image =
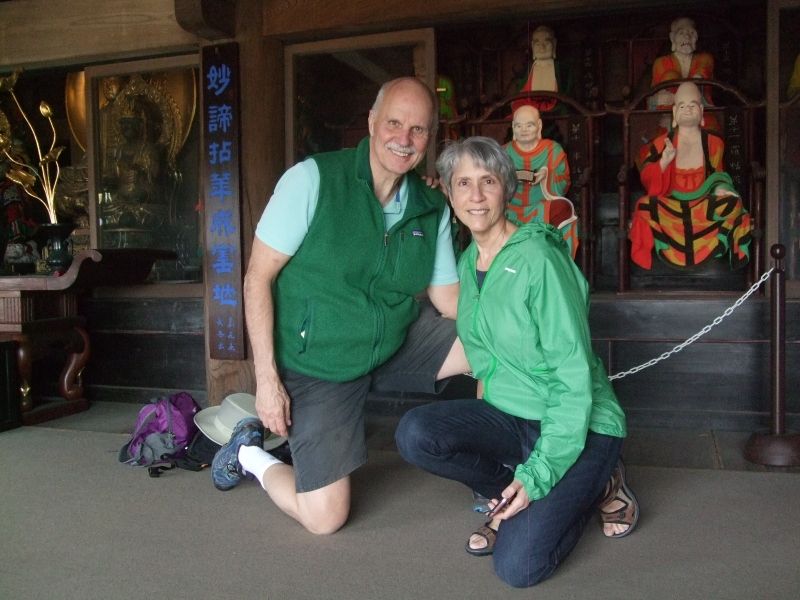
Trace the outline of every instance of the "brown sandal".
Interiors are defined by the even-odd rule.
[[[627,529],[620,533],[605,535],[611,538],[622,538],[632,533],[638,521],[640,510],[638,500],[626,481],[624,463],[620,457],[616,467],[612,473],[611,480],[607,483],[602,500],[599,505],[599,512],[602,524],[615,524],[628,525]],[[617,510],[609,511],[603,509],[615,500],[619,501],[623,506]]]
[[[467,553],[476,556],[484,556],[491,555],[493,552],[497,534],[496,530],[490,527],[488,522],[472,533],[465,546]],[[470,546],[470,540],[473,535],[478,535],[486,539],[487,545],[482,548],[474,548]]]

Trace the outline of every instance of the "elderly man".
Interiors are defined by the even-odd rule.
[[[415,77],[386,82],[379,92],[368,118],[369,135],[355,148],[315,155],[289,169],[282,177],[258,225],[244,284],[245,311],[254,360],[258,419],[243,419],[213,461],[212,478],[217,489],[228,490],[253,475],[278,507],[314,534],[334,533],[347,521],[350,504],[350,473],[366,461],[363,408],[368,389],[436,392],[436,380],[469,370],[460,343],[456,340],[454,323],[459,285],[452,247],[449,210],[441,193],[428,187],[415,172],[435,131],[436,110],[434,94]],[[284,464],[262,450],[263,424],[272,432],[289,438],[293,467]],[[431,303],[446,319],[430,307],[421,311],[416,297],[427,290]]]
[[[676,267],[694,267],[712,258],[728,255],[733,268],[748,262],[751,231],[750,217],[723,166],[724,143],[721,138],[703,129],[703,108],[701,92],[693,82],[684,82],[677,88],[673,110],[673,131],[660,135],[653,140],[639,167],[642,182],[647,195],[639,199],[634,208],[630,237],[632,244],[631,255],[633,262],[645,269],[651,269],[653,248],[661,260]]]
[[[577,222],[572,203],[563,197],[570,187],[570,173],[566,153],[558,142],[542,138],[542,122],[539,111],[532,106],[522,105],[514,112],[512,123],[513,140],[504,146],[517,171],[517,187],[514,195],[507,205],[506,218],[519,225],[535,221],[549,223],[561,230],[574,258],[578,247]]]

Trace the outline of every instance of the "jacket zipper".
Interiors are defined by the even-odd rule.
[[[475,254],[475,260],[476,268],[472,270],[471,274],[475,281],[475,285],[477,292],[475,298],[476,302],[476,306],[472,316],[472,327],[473,335],[480,340],[477,329],[477,319],[481,301],[481,290],[485,288],[489,280],[490,275],[493,271],[499,257],[505,249],[505,245],[495,257],[485,274],[482,286],[478,289],[477,282],[477,247]],[[497,359],[492,355],[489,369],[483,381],[484,392],[484,396],[490,395],[491,380],[497,368]]]

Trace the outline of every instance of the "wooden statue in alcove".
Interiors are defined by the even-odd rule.
[[[118,127],[120,134],[118,143],[111,157],[111,161],[105,174],[105,184],[111,192],[111,202],[104,207],[104,217],[107,223],[115,227],[152,229],[161,226],[165,220],[164,199],[161,188],[165,166],[165,150],[163,146],[152,140],[146,112],[136,99],[127,98],[119,117]]]
[[[671,22],[669,37],[671,44],[671,53],[667,55],[656,58],[653,64],[651,84],[654,87],[665,82],[680,79],[714,79],[714,58],[709,52],[696,52],[698,33],[693,20],[686,17],[681,17]],[[659,91],[648,99],[648,106],[652,109],[670,109],[673,104],[676,87],[670,87]],[[711,88],[707,86],[702,91],[703,106],[713,106]],[[706,115],[706,128],[719,131],[718,123],[714,115]]]
[[[506,209],[506,215],[512,222],[519,225],[534,221],[549,223],[562,232],[574,259],[578,248],[577,220],[572,203],[562,196],[568,191],[570,184],[570,172],[566,153],[559,143],[542,137],[542,120],[539,112],[534,106],[524,105],[515,110],[512,123],[513,139],[505,147],[517,170],[517,189]]]
[[[531,39],[532,65],[525,83],[520,91],[524,92],[533,91],[544,91],[557,92],[567,95],[572,95],[572,82],[571,73],[556,57],[557,40],[554,31],[546,26],[539,26],[532,32]],[[515,110],[524,103],[536,107],[539,112],[549,112],[557,108],[557,100],[550,98],[534,98],[529,100],[514,102],[511,107]]]
[[[645,269],[651,269],[653,251],[667,264],[682,268],[693,267],[713,258],[728,256],[732,269],[744,265],[749,259],[749,246],[751,239],[751,219],[723,166],[724,143],[720,137],[704,129],[702,96],[697,84],[685,81],[677,88],[674,98],[672,130],[656,137],[649,145],[649,150],[639,165],[642,184],[647,194],[638,200],[634,208],[629,236],[632,244],[631,257],[634,263]]]

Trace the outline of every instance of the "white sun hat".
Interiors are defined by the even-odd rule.
[[[241,419],[248,417],[257,417],[255,406],[255,396],[248,393],[235,393],[226,396],[220,405],[206,408],[195,414],[194,420],[199,429],[211,440],[220,445],[224,445],[229,441],[235,426]],[[263,449],[268,450],[276,448],[285,442],[286,438],[269,433],[264,440]]]

